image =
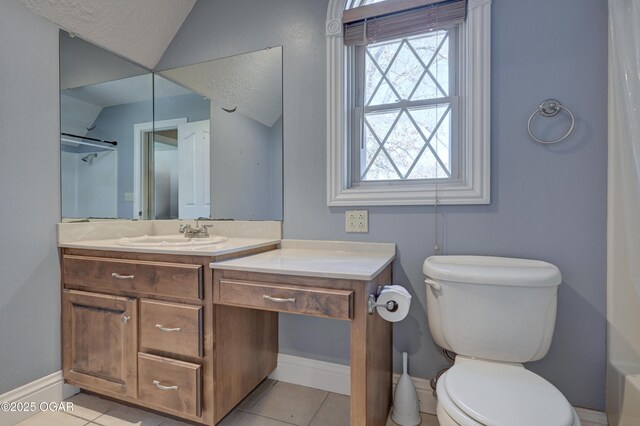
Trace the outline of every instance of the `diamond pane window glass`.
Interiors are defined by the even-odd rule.
[[[350,9],[354,8],[371,4],[378,3],[385,1],[389,1],[387,0],[347,0],[347,2],[346,9]]]
[[[411,100],[427,99],[449,96],[449,45],[447,33],[443,31],[439,31],[426,36],[412,39],[411,43],[419,57],[428,57],[430,61],[425,64],[425,74]]]
[[[447,178],[451,177],[451,156],[450,141],[451,109],[448,104],[440,104],[425,108],[415,109],[410,111],[420,131],[430,142],[424,148],[423,157],[427,158],[428,163],[418,161],[415,167],[408,179],[434,179]]]
[[[369,47],[366,51],[367,59],[365,62],[365,99],[366,104],[381,104],[395,102],[397,96],[392,89],[390,83],[387,78],[383,77],[386,74],[400,47],[400,42],[392,42]]]
[[[452,177],[452,122],[454,103],[451,97],[454,90],[450,76],[450,30],[439,30],[420,35],[360,47],[363,80],[360,88],[362,107],[355,109],[362,114],[361,141],[354,166],[360,171],[354,178],[359,181],[448,179]]]

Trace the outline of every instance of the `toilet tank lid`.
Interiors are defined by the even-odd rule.
[[[430,278],[464,283],[529,287],[545,287],[558,286],[562,281],[561,273],[556,266],[547,262],[536,260],[486,256],[431,256],[424,261],[423,272]]]

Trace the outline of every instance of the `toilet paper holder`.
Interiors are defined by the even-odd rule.
[[[373,314],[377,307],[385,307],[388,311],[393,312],[397,311],[398,307],[398,303],[394,301],[389,301],[386,303],[377,303],[377,299],[380,295],[384,286],[380,284],[377,288],[376,294],[370,294],[368,300],[368,313]]]

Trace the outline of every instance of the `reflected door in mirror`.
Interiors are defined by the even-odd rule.
[[[179,219],[195,219],[201,217],[209,217],[211,209],[210,190],[210,120],[203,120],[178,126],[179,181]]]

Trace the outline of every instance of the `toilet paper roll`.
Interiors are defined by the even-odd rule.
[[[384,287],[381,293],[377,299],[376,304],[381,305],[376,308],[379,315],[388,322],[396,322],[400,321],[406,317],[409,311],[411,300],[411,296],[405,288],[397,285],[389,285]],[[395,302],[396,304],[395,309],[390,310],[386,307],[388,302]]]

